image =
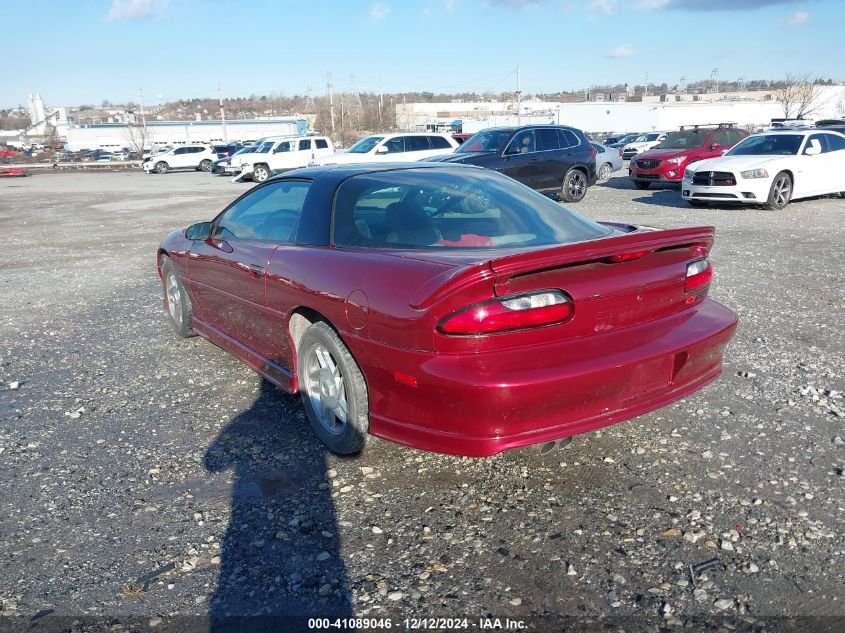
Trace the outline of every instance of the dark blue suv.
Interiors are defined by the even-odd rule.
[[[428,161],[467,163],[499,171],[540,192],[558,194],[564,202],[577,202],[583,199],[588,187],[596,183],[595,149],[582,131],[572,127],[556,125],[528,125],[517,127],[503,127],[489,128],[478,132],[467,140],[451,154],[429,158]]]

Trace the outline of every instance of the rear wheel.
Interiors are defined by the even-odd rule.
[[[260,183],[266,181],[270,176],[270,171],[267,165],[260,164],[254,166],[252,179],[255,181]]]
[[[154,171],[159,174],[165,174],[169,169],[168,163],[163,161],[158,161],[154,167]]]
[[[560,196],[563,201],[572,203],[581,201],[585,197],[587,189],[587,178],[583,171],[576,169],[571,169],[565,176],[562,184]]]
[[[188,337],[193,336],[192,321],[192,305],[191,300],[176,272],[173,264],[169,257],[162,257],[162,275],[165,303],[171,325],[180,337]]]
[[[634,184],[637,189],[644,190],[649,188],[651,183],[648,181],[633,180]]]
[[[200,172],[201,171],[206,172],[210,171],[211,167],[212,161],[208,159],[204,159],[199,165]]]
[[[604,163],[599,170],[598,176],[599,180],[608,180],[612,173],[612,165],[609,163]]]
[[[792,190],[792,179],[788,173],[784,172],[779,172],[773,181],[766,204],[766,207],[772,210],[781,210],[789,203]]]
[[[307,328],[303,334],[297,352],[298,378],[303,406],[313,430],[323,443],[332,451],[339,454],[357,453],[363,449],[367,441],[369,424],[368,417],[368,397],[366,383],[358,366],[348,349],[328,323],[318,321]]]

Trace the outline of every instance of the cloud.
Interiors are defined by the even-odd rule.
[[[444,0],[444,6],[446,11],[450,13],[454,11],[456,4],[456,0]]]
[[[618,58],[631,57],[635,55],[636,51],[628,44],[621,44],[607,54],[606,57],[611,58]]]
[[[613,11],[614,7],[614,0],[591,0],[587,10],[592,13],[602,13],[606,15],[611,15]]]
[[[693,11],[747,10],[754,10],[777,5],[796,4],[805,0],[679,0],[639,0],[638,4],[639,8],[647,10],[672,9],[677,9]]]
[[[803,11],[799,11],[789,17],[785,20],[785,24],[790,27],[799,27],[804,25],[808,23],[810,19],[810,15]]]
[[[108,14],[106,20],[111,22],[124,21],[136,21],[151,18],[167,4],[167,0],[112,0],[112,4]]]
[[[371,5],[369,14],[371,21],[376,22],[380,22],[387,18],[390,12],[390,8],[384,3],[378,3]]]

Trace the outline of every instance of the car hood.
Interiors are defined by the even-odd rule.
[[[464,153],[451,153],[440,155],[438,155],[425,159],[428,162],[447,162],[452,163],[475,164],[479,159],[482,160],[487,157],[495,155],[495,152],[468,152]]]
[[[684,149],[664,148],[666,149],[653,148],[638,155],[637,159],[654,159],[665,160],[679,156],[684,156],[696,152],[699,148],[690,148]]]
[[[742,171],[759,168],[775,163],[781,163],[787,161],[792,156],[741,155],[743,156],[722,156],[704,160],[693,163],[690,168],[697,172],[707,170],[718,171]]]

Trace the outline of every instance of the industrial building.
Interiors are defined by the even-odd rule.
[[[775,99],[772,91],[749,91],[745,92],[667,95],[655,95],[644,97],[642,101],[610,101],[602,99],[582,102],[549,102],[530,100],[522,101],[519,105],[514,101],[430,103],[402,103],[396,105],[396,120],[398,129],[408,131],[442,130],[451,129],[472,133],[484,128],[503,125],[555,123],[571,125],[590,133],[602,133],[677,129],[683,125],[729,122],[753,128],[766,126],[774,119],[783,116],[783,108]],[[813,119],[842,118],[845,113],[845,86],[818,86]]]
[[[223,122],[219,120],[153,121],[146,123],[146,147],[157,146],[175,146],[193,143],[221,143],[229,141],[255,140],[261,137],[304,134],[308,131],[308,119],[304,117],[291,117],[289,118],[257,119],[239,119]],[[83,149],[103,149],[111,151],[126,147],[132,147],[133,126],[141,126],[139,123],[100,123],[76,125],[71,124],[61,132],[66,141],[66,148],[71,151],[77,151]]]

